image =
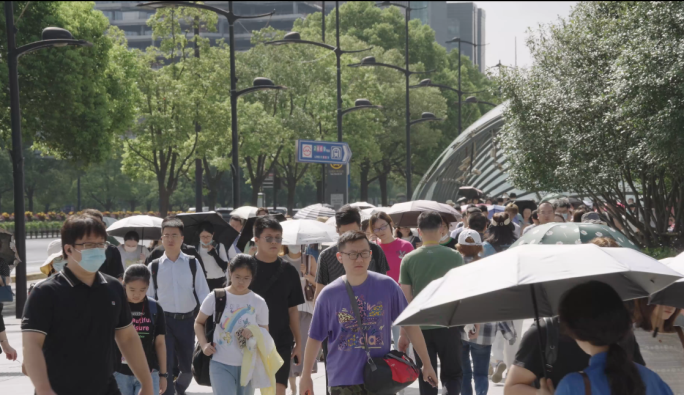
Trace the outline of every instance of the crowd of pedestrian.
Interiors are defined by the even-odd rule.
[[[443,212],[425,211],[419,214],[415,227],[397,226],[385,211],[378,211],[362,222],[360,210],[347,204],[335,212],[335,227],[340,238],[330,246],[284,244],[282,223],[261,208],[253,225],[253,241],[239,250],[237,242],[218,243],[214,226],[207,222],[197,227],[198,244],[187,245],[185,224],[176,216],[163,219],[159,246],[147,249],[136,232],[128,232],[118,248],[110,244],[101,212],[91,209],[67,219],[43,271],[50,276],[31,290],[22,319],[24,367],[38,394],[185,394],[193,378],[193,363],[201,354],[210,359],[208,374],[214,394],[252,395],[257,387],[264,394],[314,394],[312,374],[317,372],[319,359],[324,362],[327,393],[334,395],[371,394],[367,365],[390,355],[402,361],[415,361],[420,395],[437,395],[440,381],[444,394],[487,395],[490,382],[504,382],[505,395],[542,394],[661,394],[684,393],[684,333],[675,323],[681,311],[669,306],[649,305],[647,299],[624,303],[610,286],[599,282],[581,284],[565,294],[559,306],[560,316],[544,318],[523,334],[521,320],[475,323],[447,328],[436,326],[393,326],[397,318],[430,283],[444,277],[450,270],[504,251],[533,229],[556,221],[612,225],[610,217],[587,201],[578,206],[563,198],[520,209],[513,195],[490,200],[498,206],[485,205],[475,198],[458,208],[462,216],[456,224]],[[12,360],[18,354],[8,343],[0,317],[0,349]],[[234,215],[227,221],[237,233],[243,232],[246,220]],[[603,247],[616,247],[615,239],[600,236],[591,242]],[[4,281],[3,266],[9,263],[0,259],[0,281]],[[546,366],[538,357],[546,352]]]

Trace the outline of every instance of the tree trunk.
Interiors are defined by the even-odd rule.
[[[170,198],[171,194],[167,191],[162,182],[159,188],[159,206],[160,217],[165,218],[168,214],[170,207]]]
[[[130,211],[133,212],[135,211],[137,205],[137,201],[135,200],[130,200],[129,203]],[[150,211],[149,208],[148,206],[148,211]],[[148,205],[149,207],[149,204]]]
[[[148,212],[153,211],[151,210],[152,204],[152,202],[151,201],[147,201],[146,205],[147,211]],[[134,209],[133,203],[131,207],[133,207]]]
[[[378,180],[380,185],[381,197],[382,206],[387,208],[388,204],[387,182],[388,177],[388,173],[383,173],[378,176]]]
[[[50,208],[50,203],[46,203],[44,207],[44,211],[43,211],[44,213],[48,213]],[[1,208],[0,211],[1,213]]]
[[[33,212],[33,202],[34,204],[33,198],[35,190],[34,187],[27,187],[26,190],[26,195],[28,202],[28,211]]]
[[[260,192],[261,186],[261,182],[256,180],[253,180],[251,198],[251,202],[252,206],[256,206],[258,201],[258,193]]]

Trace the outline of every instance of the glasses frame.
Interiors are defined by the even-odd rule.
[[[370,258],[372,254],[372,250],[368,249],[370,250],[366,250],[359,252],[354,252],[350,253],[342,252],[340,250],[340,253],[348,256],[352,261],[356,261],[360,257],[364,259],[366,259]],[[362,255],[365,253],[369,254],[365,257]],[[352,255],[357,255],[353,258]]]

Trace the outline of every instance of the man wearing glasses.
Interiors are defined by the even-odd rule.
[[[206,298],[210,291],[202,268],[195,257],[187,255],[180,250],[184,239],[183,234],[184,224],[180,219],[173,217],[167,217],[162,223],[162,244],[164,248],[164,253],[160,258],[150,262],[149,267],[152,274],[152,281],[146,295],[158,301],[164,311],[166,323],[166,336],[167,372],[173,372],[176,360],[178,361],[179,373],[174,386],[173,376],[168,376],[166,395],[183,394],[190,384],[192,379],[191,367],[195,336],[194,329],[195,312],[200,307],[200,303]]]
[[[337,279],[325,288],[316,303],[309,333],[300,388],[300,395],[314,395],[311,371],[322,343],[327,339],[328,348],[327,365],[328,382],[331,395],[369,395],[364,386],[364,370],[368,359],[364,345],[368,346],[371,358],[382,357],[390,351],[392,324],[407,306],[407,301],[398,284],[391,277],[368,271],[372,256],[370,243],[362,231],[348,231],[340,236],[337,244],[338,250],[336,257],[345,270],[346,275]],[[408,336],[413,343],[416,353],[426,360],[422,375],[428,382],[435,382],[436,375],[429,359],[424,339],[420,329],[414,326],[402,327],[402,336]],[[358,304],[360,318],[363,322],[358,324],[351,303],[351,298],[347,290],[347,283],[352,287],[354,302]],[[406,338],[403,343],[408,344],[410,339]]]
[[[294,359],[296,365],[302,364],[302,342],[307,339],[300,339],[298,305],[303,304],[305,300],[302,291],[299,272],[290,264],[281,260],[278,255],[281,249],[282,241],[282,227],[278,221],[269,217],[261,217],[256,220],[254,227],[254,234],[257,251],[253,258],[257,266],[256,275],[250,287],[255,293],[265,299],[269,310],[269,332],[274,341],[277,350],[283,360],[284,364],[276,374],[276,395],[285,395],[287,387],[290,368],[290,360]]]
[[[151,375],[139,336],[132,324],[132,317],[123,286],[117,279],[99,271],[105,260],[106,232],[104,225],[95,217],[84,215],[73,215],[66,220],[61,231],[62,252],[68,262],[64,269],[36,286],[31,293],[25,306],[21,323],[24,354],[24,365],[38,395],[71,394],[77,395],[104,394],[121,394],[114,378],[114,353],[115,341],[133,373],[142,385],[141,395],[152,395],[153,391]]]

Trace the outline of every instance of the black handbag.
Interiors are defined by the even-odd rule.
[[[357,324],[358,330],[363,340],[364,349],[368,358],[364,368],[364,385],[366,390],[371,393],[378,395],[391,395],[396,394],[410,385],[417,380],[420,374],[420,370],[410,358],[404,353],[397,350],[393,350],[380,358],[372,358],[366,340],[366,335],[363,329],[363,323],[361,319],[358,304],[352,288],[345,278],[345,284],[351,305]]]
[[[210,364],[212,357],[205,355],[198,340],[193,353],[192,366],[192,373],[195,380],[199,385],[206,386],[211,386],[210,375]],[[216,325],[220,320],[226,305],[226,290],[223,288],[212,291],[215,293],[215,311],[213,316],[208,317],[205,323],[205,337],[209,343],[213,343],[213,337]]]

